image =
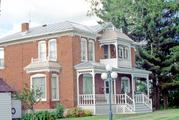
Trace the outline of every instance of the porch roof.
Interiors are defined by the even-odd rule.
[[[83,70],[83,71],[91,69],[93,70],[97,70],[98,72],[102,71],[101,72],[107,71],[105,69],[105,65],[101,63],[91,62],[87,61],[89,62],[85,62],[75,65],[75,69],[78,70]],[[117,72],[117,73],[132,74],[136,76],[147,75],[151,74],[151,71],[143,70],[145,69],[131,68],[121,68],[123,67],[115,68],[113,66],[112,70]]]
[[[88,61],[89,62],[85,62],[75,65],[75,69],[79,70],[80,69],[96,69],[94,68],[101,69],[105,69],[105,65],[100,63]]]

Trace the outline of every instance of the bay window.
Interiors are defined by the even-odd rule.
[[[34,91],[34,92],[38,92],[39,93],[40,91],[40,96],[36,95],[40,98],[36,98],[39,99],[42,101],[46,101],[46,79],[45,75],[41,74],[43,75],[39,74],[35,74],[37,75],[33,75],[31,78],[31,89],[35,90]]]
[[[58,100],[59,100],[59,86],[58,75],[52,75],[51,82],[51,89],[52,99],[53,101]]]

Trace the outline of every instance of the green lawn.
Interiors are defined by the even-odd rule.
[[[115,115],[113,116],[113,120],[179,120],[179,109],[171,109],[169,110],[163,110],[150,113],[140,114],[136,114],[120,115]],[[108,120],[108,116],[92,116],[90,117],[73,118],[69,118],[61,119],[62,120]]]

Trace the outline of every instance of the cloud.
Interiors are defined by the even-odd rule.
[[[45,24],[55,23],[67,20],[69,20],[77,22],[84,24],[91,25],[97,24],[96,21],[96,17],[92,16],[93,17],[88,17],[86,16],[87,12],[89,9],[89,3],[84,0],[1,0],[2,2],[1,8],[0,25],[0,36],[6,34],[10,33],[17,32],[20,30],[20,24],[24,22],[31,22],[31,27],[34,26]]]

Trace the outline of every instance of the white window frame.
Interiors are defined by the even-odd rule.
[[[87,51],[88,53],[87,48],[87,39],[85,38],[81,38],[81,44],[80,42],[81,48],[81,61],[83,62],[87,61],[88,57],[88,54]],[[82,43],[84,43],[86,48],[84,49],[85,51],[85,59],[83,59],[82,55],[83,57],[82,48]]]
[[[95,60],[95,44],[93,40],[89,40],[88,49],[89,54],[88,52],[89,57],[89,61],[96,61]],[[92,55],[93,53],[93,56],[92,60],[90,60],[90,50],[91,48],[89,48],[89,44],[92,43],[92,45],[93,49],[92,47],[93,51]]]
[[[128,60],[129,58],[129,47],[125,46],[124,49],[124,59]],[[127,52],[126,53],[126,51],[127,51]]]
[[[3,53],[3,59],[2,57],[3,61],[3,65],[1,67],[0,65],[0,69],[4,69],[5,63],[5,59],[4,55],[5,57],[4,52],[4,48],[0,48],[1,51],[2,49]]]
[[[121,77],[121,91],[122,89],[122,81],[128,81],[128,89],[126,93],[130,93],[130,78],[126,77]],[[124,90],[124,92],[125,92],[125,91]]]
[[[56,39],[50,39],[48,42],[48,56],[49,60],[53,61],[57,61],[57,43]],[[50,46],[51,42],[55,42],[55,58],[50,58],[50,54],[51,48]]]
[[[59,101],[59,79],[57,74],[52,74],[51,81],[51,95],[52,93],[52,77],[56,77],[56,89],[57,91],[56,90],[57,98],[54,98],[51,96],[52,101]]]
[[[47,101],[47,88],[46,84],[47,86],[46,81],[46,75],[44,74],[34,74],[36,75],[32,75],[30,78],[30,88],[32,91],[33,82],[32,84],[32,79],[38,77],[45,77],[45,98],[41,98],[41,101]]]
[[[124,57],[124,51],[123,53],[124,49],[123,51],[123,46],[119,45],[118,46],[118,57],[119,59],[123,59]],[[119,54],[119,49],[121,49],[122,56],[120,57],[119,58],[120,52]]]
[[[45,43],[45,56],[47,57],[47,48],[46,41],[39,41],[38,44],[38,59],[41,61],[45,61],[46,59],[46,58],[44,59],[40,58],[40,52],[41,54],[40,49],[40,44],[44,43],[43,44]]]

